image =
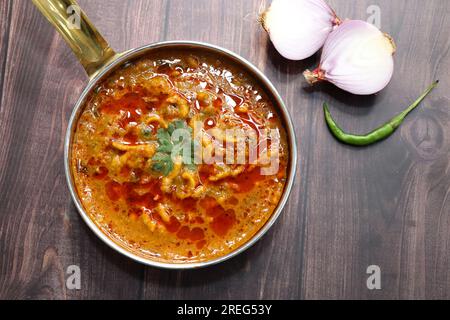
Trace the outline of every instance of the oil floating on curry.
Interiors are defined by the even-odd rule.
[[[255,81],[229,63],[217,60],[205,53],[187,50],[183,52],[159,52],[128,63],[104,80],[88,99],[78,121],[71,148],[71,169],[77,191],[85,210],[102,231],[121,246],[143,257],[168,263],[191,263],[209,261],[228,254],[250,240],[268,221],[277,207],[284,190],[289,159],[289,151],[285,131],[271,101]]]

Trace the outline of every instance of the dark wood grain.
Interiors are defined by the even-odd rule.
[[[205,41],[233,50],[255,64],[271,79],[282,95],[294,119],[299,145],[298,177],[290,199],[279,221],[263,239],[247,252],[218,266],[196,271],[167,271],[141,266],[121,256],[101,243],[84,224],[71,201],[65,182],[63,163],[63,140],[71,109],[87,81],[84,72],[64,42],[40,15],[28,0],[0,1],[0,299],[87,299],[91,298],[166,299],[223,298],[349,299],[450,298],[450,90],[450,2],[446,0],[365,0],[359,1],[329,0],[341,17],[367,19],[367,6],[375,4],[381,8],[382,28],[396,39],[398,47],[395,75],[389,87],[377,96],[359,97],[346,94],[330,85],[307,88],[302,78],[302,71],[317,64],[318,56],[299,62],[289,62],[278,55],[257,23],[257,12],[270,1],[252,0],[149,0],[107,1],[80,0],[80,4],[115,49],[122,50],[162,40],[183,39]],[[401,110],[435,79],[441,79],[441,85],[389,140],[368,148],[358,149],[341,145],[331,137],[324,123],[321,107],[322,101],[328,101],[337,120],[349,131],[362,132],[383,122]],[[82,269],[82,290],[76,291],[65,289],[66,268],[74,263]],[[382,290],[369,291],[366,286],[366,267],[379,264],[382,272]]]

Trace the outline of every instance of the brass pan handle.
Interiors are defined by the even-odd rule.
[[[101,69],[112,61],[118,56],[89,20],[85,14],[78,5],[75,0],[32,0],[40,11],[64,38],[83,66],[90,78],[93,78]]]

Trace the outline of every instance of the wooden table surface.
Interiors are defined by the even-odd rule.
[[[341,17],[367,19],[367,7],[377,4],[381,11],[381,28],[395,38],[398,46],[395,74],[388,88],[376,96],[360,97],[347,94],[327,84],[309,90],[302,77],[302,71],[317,64],[318,56],[299,62],[289,62],[279,56],[256,21],[258,11],[268,3],[261,0],[121,0],[107,1],[79,0],[80,4],[108,41],[118,51],[162,40],[188,39],[209,42],[234,51],[254,63],[271,79],[284,99],[293,117],[299,145],[298,176],[289,201],[281,217],[271,231],[256,245],[243,254],[220,265],[196,271],[166,271],[143,266],[123,257],[103,244],[84,224],[72,203],[66,184],[63,165],[63,141],[71,110],[87,81],[84,71],[65,43],[28,0],[1,0],[0,5],[0,279],[0,298],[7,299],[197,299],[260,299],[347,299],[450,298],[450,72],[450,0],[329,0]],[[357,149],[339,144],[331,136],[324,123],[321,104],[328,100],[339,123],[351,132],[363,132],[383,122],[407,106],[435,79],[442,80],[439,87],[390,139],[368,148]],[[71,264],[81,267],[81,290],[66,289],[66,270]],[[381,268],[381,290],[368,290],[366,269],[372,264]]]

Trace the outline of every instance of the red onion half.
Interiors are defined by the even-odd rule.
[[[266,11],[261,16],[260,20],[264,28],[268,33],[273,44],[279,53],[284,57],[291,60],[301,60],[309,57],[316,53],[323,45],[332,30],[340,21],[333,10],[328,6],[324,0],[274,0]]]
[[[329,36],[325,43],[322,53],[321,61],[319,67],[313,71],[305,70],[304,75],[308,82],[313,84],[319,81],[328,81],[334,84],[338,87],[348,92],[360,95],[368,95],[376,93],[385,88],[392,78],[394,67],[393,55],[396,49],[393,39],[388,35],[383,33],[373,25],[363,21],[355,20],[347,20],[337,27]]]

